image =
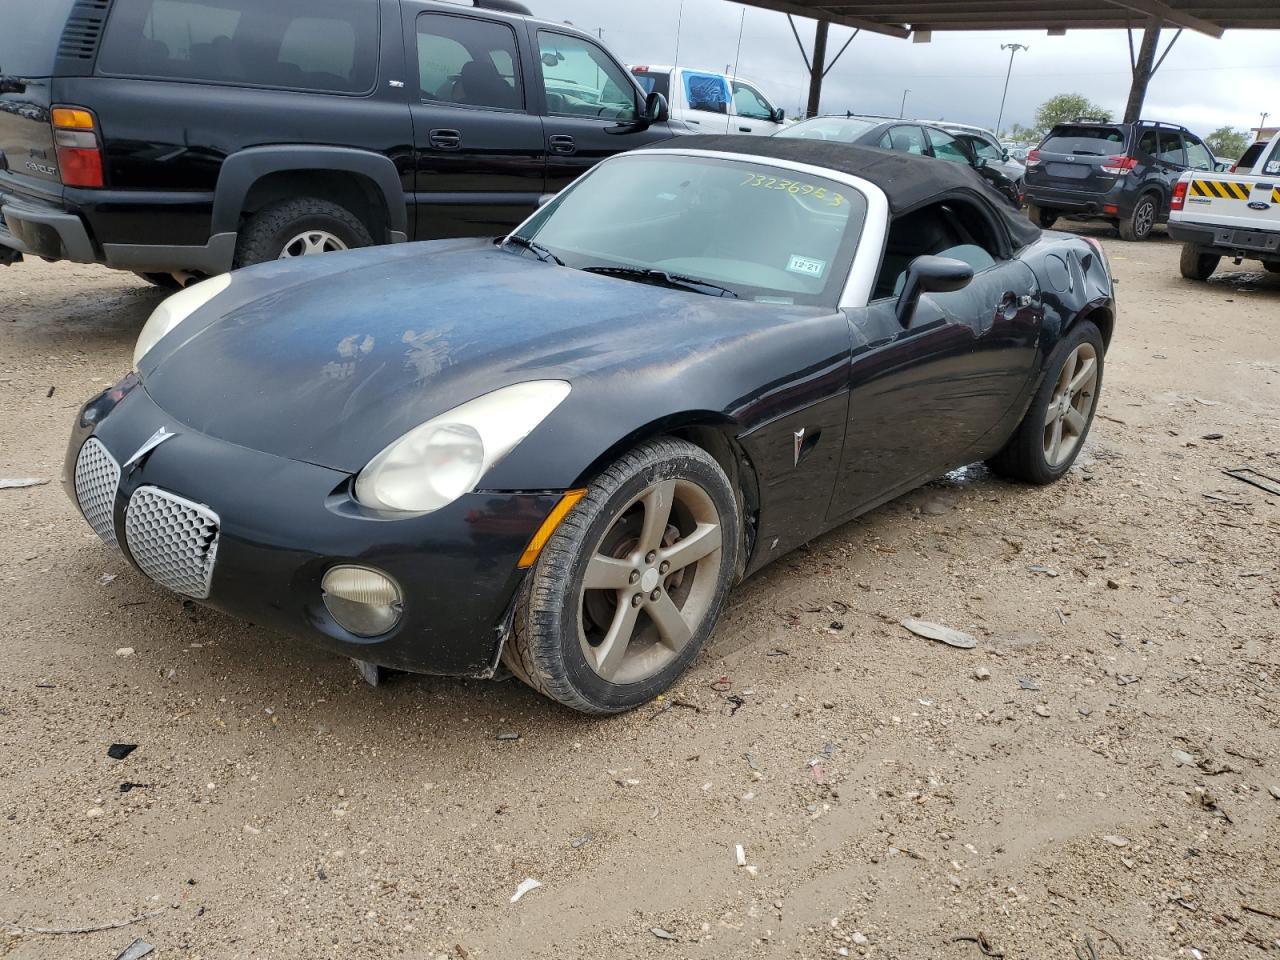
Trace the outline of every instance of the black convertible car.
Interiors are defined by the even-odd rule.
[[[91,527],[144,573],[170,590],[319,643],[366,664],[449,675],[494,676],[503,663],[541,692],[580,711],[604,713],[634,708],[674,684],[712,631],[731,584],[825,531],[959,465],[985,460],[999,473],[1040,485],[1061,477],[1079,452],[1095,412],[1114,315],[1112,281],[1102,249],[1091,240],[1042,232],[1010,209],[969,168],[880,150],[800,140],[699,137],[606,160],[505,238],[403,245],[262,265],[191,287],[161,304],[140,335],[133,373],[83,407],[67,454],[67,486]]]

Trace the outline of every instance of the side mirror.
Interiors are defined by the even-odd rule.
[[[786,114],[784,108],[775,108],[771,117],[772,122],[776,124],[783,124],[786,118]]]
[[[644,120],[651,124],[665,122],[669,119],[670,113],[668,101],[662,94],[655,91],[649,94],[646,100],[644,112]]]
[[[904,286],[897,303],[896,314],[900,325],[905,329],[909,326],[920,297],[923,293],[941,293],[961,290],[970,283],[974,275],[973,266],[956,259],[929,255],[916,257],[909,266]]]

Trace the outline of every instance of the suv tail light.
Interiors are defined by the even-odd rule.
[[[631,72],[634,74],[643,74],[648,73],[650,68],[645,65],[638,65],[631,68]]]
[[[1039,149],[1034,149],[1028,152],[1024,165],[1029,168],[1038,166],[1042,163]]]
[[[54,129],[56,150],[63,183],[67,186],[94,188],[104,187],[103,165],[94,116],[89,110],[72,107],[56,107],[52,112],[52,124]]]
[[[1126,175],[1132,171],[1137,165],[1137,161],[1135,158],[1126,156],[1110,156],[1102,164],[1100,168],[1104,173],[1122,176]]]
[[[1171,210],[1180,210],[1184,209],[1186,197],[1188,192],[1189,184],[1185,181],[1179,181],[1175,186],[1171,199]]]

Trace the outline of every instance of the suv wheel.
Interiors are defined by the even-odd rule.
[[[1052,228],[1057,221],[1059,216],[1058,211],[1044,208],[1034,204],[1027,204],[1027,214],[1030,220],[1045,229]]]
[[[1180,271],[1183,278],[1199,281],[1208,280],[1216,270],[1221,260],[1221,256],[1204,252],[1193,244],[1184,244],[1180,258]]]
[[[1158,211],[1158,198],[1153,194],[1148,193],[1141,196],[1135,206],[1130,216],[1119,221],[1117,225],[1121,238],[1127,241],[1144,241],[1149,237],[1156,222]]]
[[[303,197],[284,201],[268,206],[251,217],[242,232],[238,241],[234,265],[237,268],[275,260],[344,250],[372,245],[373,241],[368,229],[353,213],[338,204],[317,198]]]

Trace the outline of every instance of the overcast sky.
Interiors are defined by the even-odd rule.
[[[1124,31],[1074,31],[1056,38],[1039,31],[935,33],[932,43],[920,44],[862,32],[828,76],[822,110],[898,115],[904,89],[908,89],[907,115],[995,126],[1009,56],[1000,50],[1001,43],[1020,42],[1031,48],[1016,56],[1004,124],[1032,122],[1037,105],[1054,94],[1075,91],[1121,116],[1129,88],[1129,51]],[[1262,110],[1272,111],[1268,125],[1280,124],[1280,31],[1228,31],[1220,41],[1186,30],[1152,82],[1143,116],[1182,123],[1203,136],[1224,124],[1243,129],[1258,126]],[[586,30],[604,29],[604,41],[627,63],[671,63],[675,57],[681,0],[649,0],[643,3],[612,0],[528,0],[538,17],[569,21]],[[738,72],[755,81],[791,116],[806,98],[807,75],[785,16],[752,7],[747,10]],[[721,70],[734,61],[743,6],[727,0],[684,0],[679,55],[681,64]],[[833,26],[831,38],[832,55],[852,31]],[[814,21],[796,20],[802,38],[811,48]],[[1161,50],[1175,31],[1165,30]]]

